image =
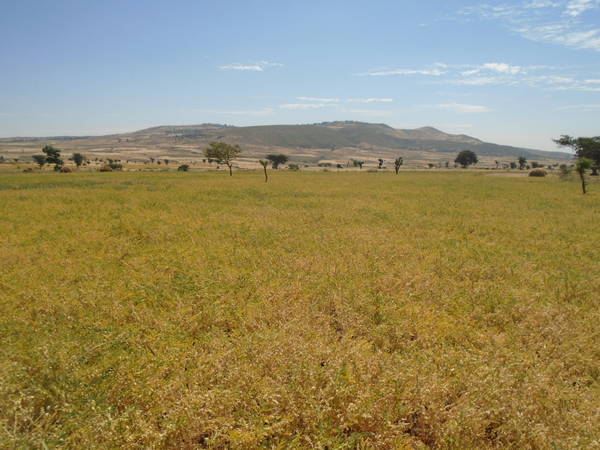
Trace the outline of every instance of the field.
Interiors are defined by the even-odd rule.
[[[141,173],[1,174],[0,181],[0,448],[520,448],[600,448],[600,226],[600,184],[584,197],[575,181],[488,176],[476,171],[381,173],[273,172],[268,184],[259,172]]]

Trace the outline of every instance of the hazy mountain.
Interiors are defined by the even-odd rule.
[[[387,125],[348,121],[337,121],[312,124],[237,127],[220,124],[208,124],[177,126],[159,126],[128,133],[104,136],[88,137],[20,138],[0,140],[0,152],[9,150],[11,144],[24,148],[38,148],[41,142],[51,142],[62,147],[67,151],[84,151],[103,154],[126,155],[131,158],[154,154],[163,157],[200,157],[202,148],[210,141],[223,141],[240,144],[244,148],[246,157],[259,156],[272,151],[287,153],[293,159],[314,162],[321,160],[341,160],[352,157],[373,158],[400,155],[416,161],[453,160],[455,154],[462,150],[472,150],[485,160],[502,159],[511,161],[522,155],[531,160],[550,160],[555,161],[571,159],[571,155],[563,152],[552,152],[488,143],[466,135],[449,134],[432,127],[425,127],[414,129],[395,129]]]

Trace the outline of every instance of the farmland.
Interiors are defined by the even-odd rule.
[[[575,181],[496,176],[459,170],[443,172],[273,172],[267,184],[258,171],[236,172],[232,178],[221,172],[3,173],[0,182],[0,448],[426,448],[591,448],[600,445],[600,329],[599,186],[596,182],[584,197]]]

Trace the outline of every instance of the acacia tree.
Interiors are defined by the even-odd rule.
[[[382,169],[384,161],[383,159],[379,158],[378,161],[378,169]]]
[[[278,170],[279,165],[284,164],[288,161],[288,156],[284,154],[270,154],[266,156],[267,160],[271,162],[272,164],[272,168],[276,170],[277,168]]]
[[[86,158],[83,154],[79,153],[73,153],[72,157],[71,158],[78,168],[82,165]]]
[[[42,152],[46,154],[46,162],[49,164],[54,164],[54,170],[57,171],[62,167],[63,161],[60,154],[61,152],[60,150],[51,145],[47,145],[42,148]]]
[[[35,163],[38,164],[40,169],[44,168],[43,167],[46,163],[46,156],[44,155],[36,155],[38,154],[32,156],[32,157]]]
[[[586,188],[585,171],[593,167],[593,161],[585,157],[582,157],[577,160],[575,164],[575,169],[579,176],[581,181],[582,193],[586,195]]]
[[[399,158],[396,158],[394,163],[395,169],[395,173],[398,174],[401,166],[403,165],[403,158],[401,157],[397,157]]]
[[[265,182],[268,182],[268,176],[267,169],[269,162],[269,160],[264,160],[260,159],[259,162],[263,168],[265,177]]]
[[[520,170],[526,169],[525,168],[527,164],[527,160],[524,156],[520,156],[518,159],[518,163],[519,169]]]
[[[600,136],[592,137],[584,137],[574,138],[568,135],[562,135],[560,138],[553,141],[560,146],[564,146],[569,147],[575,151],[575,156],[578,158],[586,158],[592,161],[592,176],[597,176],[600,165]]]
[[[478,157],[473,151],[469,150],[462,150],[456,157],[454,162],[460,164],[463,168],[467,168],[470,165],[478,163]]]
[[[207,158],[215,160],[220,164],[225,164],[229,169],[230,176],[232,176],[232,168],[233,162],[242,151],[238,145],[233,145],[222,142],[213,142],[215,141],[209,143],[209,147],[204,150],[204,153]]]

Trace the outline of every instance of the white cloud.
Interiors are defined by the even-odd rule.
[[[349,102],[356,103],[378,103],[376,102],[384,103],[388,103],[393,102],[393,98],[351,98],[346,100]]]
[[[455,84],[471,86],[479,86],[495,84],[500,84],[502,81],[502,79],[497,77],[475,77],[477,78],[472,78],[455,80],[450,83]]]
[[[514,66],[509,64],[503,63],[486,63],[481,67],[488,70],[502,73],[515,74],[522,72],[524,70],[519,66]]]
[[[264,70],[261,66],[257,65],[249,65],[235,64],[231,64],[229,65],[220,66],[218,67],[222,70],[226,70],[245,71],[256,71],[260,72]]]
[[[358,114],[367,116],[380,117],[385,117],[390,116],[394,114],[392,111],[370,110],[366,109],[347,109],[342,112]]]
[[[280,67],[284,64],[273,62],[265,61],[261,61],[257,63],[245,64],[236,63],[220,66],[219,65],[219,69],[224,70],[242,71],[246,71],[263,72],[266,68],[271,67]]]
[[[600,84],[600,79],[588,79],[583,81],[585,81],[585,83],[596,84]]]
[[[445,72],[438,69],[394,69],[392,70],[370,71],[365,75],[374,76],[382,76],[405,75],[416,75],[439,76],[445,74]]]
[[[333,106],[332,104],[328,103],[296,103],[294,104],[283,104],[279,106],[279,107],[283,109],[296,110],[317,109],[320,108]]]
[[[259,116],[272,114],[275,110],[272,108],[263,108],[255,110],[224,110],[226,111],[215,110],[197,109],[191,110],[194,112],[213,114],[220,115],[248,115]]]
[[[509,29],[532,41],[552,43],[572,48],[589,49],[600,51],[600,30],[594,22],[585,23],[583,19],[583,12],[600,7],[600,0],[547,1],[539,0],[531,2],[524,2],[508,5],[499,5],[481,4],[463,9],[458,12],[458,16],[469,19],[475,17],[490,20],[497,20],[505,23]],[[557,13],[556,7],[564,7],[563,14]]]
[[[480,105],[474,105],[454,103],[450,103],[448,104],[443,104],[437,105],[438,108],[452,111],[462,113],[480,113],[492,111],[492,109],[486,106]]]
[[[313,102],[333,103],[337,103],[341,100],[337,98],[330,98],[310,97],[297,97],[298,100]]]
[[[576,17],[588,10],[597,7],[600,3],[599,1],[595,0],[571,0],[567,5],[565,10],[565,14],[572,17]]]

